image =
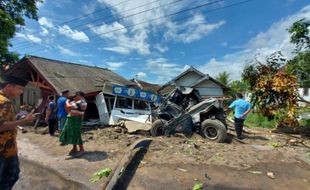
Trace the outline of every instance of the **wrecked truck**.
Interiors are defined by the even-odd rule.
[[[202,99],[197,89],[189,88],[175,88],[162,102],[157,109],[152,112],[153,123],[150,131],[152,136],[157,136],[164,135],[168,136],[177,133],[182,133],[189,137],[194,132],[200,133],[201,136],[207,139],[218,142],[224,142],[227,135],[226,114],[222,107],[220,101],[214,98],[210,98],[203,100]]]

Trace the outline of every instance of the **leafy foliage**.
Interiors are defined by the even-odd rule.
[[[288,66],[287,68],[290,73],[296,75],[299,81],[301,86],[310,86],[310,38],[309,34],[310,20],[302,19],[298,21],[297,21],[290,27],[289,31],[291,35],[290,39],[291,43],[295,44],[296,46],[295,50],[294,51],[297,55],[291,60],[288,62]]]
[[[202,190],[203,186],[203,183],[197,183],[197,185],[196,183],[192,189],[195,190]]]
[[[300,52],[304,49],[310,50],[310,39],[309,34],[310,20],[306,20],[305,18],[302,19],[297,21],[293,23],[293,24],[288,31],[291,35],[291,37],[290,42],[296,45],[296,49],[295,50],[296,52]]]
[[[252,61],[252,64],[248,65],[244,70],[242,74],[243,79],[249,82],[250,86],[250,91],[252,95],[251,101],[258,111],[264,116],[271,120],[279,113],[279,119],[278,126],[298,126],[298,122],[296,118],[297,112],[296,112],[298,92],[297,87],[297,80],[295,76],[290,74],[285,70],[281,68],[286,64],[286,60],[280,52],[275,52],[266,59],[266,64],[261,63],[256,59]]]
[[[103,177],[108,177],[112,171],[112,169],[108,168],[104,168],[100,170],[93,174],[92,179],[91,177],[90,182],[94,183],[101,179]]]
[[[220,73],[219,74],[216,78],[216,80],[223,84],[223,85],[228,86],[230,84],[231,80],[229,77],[230,77],[228,72],[225,71]]]
[[[0,63],[2,67],[0,68],[2,71],[5,66],[10,65],[14,63],[18,60],[18,54],[15,52],[9,52],[8,48],[10,44],[9,40],[14,37],[15,33],[19,28],[25,24],[23,16],[33,19],[37,20],[38,16],[37,15],[37,10],[36,3],[43,0],[20,0],[16,1],[0,0],[0,24],[1,28],[0,33]]]
[[[231,82],[229,86],[230,86],[231,90],[234,94],[236,93],[240,93],[244,94],[250,87],[248,83],[246,82],[248,81],[239,80],[235,80]]]

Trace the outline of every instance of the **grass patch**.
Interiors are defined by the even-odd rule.
[[[299,121],[299,125],[302,126],[310,126],[310,119],[302,119]]]
[[[256,127],[272,129],[276,127],[275,126],[278,120],[276,118],[271,120],[268,120],[268,118],[261,115],[257,113],[253,113],[253,112],[249,114],[245,122],[245,125],[251,128],[252,127]]]

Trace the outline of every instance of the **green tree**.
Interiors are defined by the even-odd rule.
[[[18,60],[18,54],[15,52],[9,52],[8,47],[11,45],[9,40],[14,37],[16,31],[25,25],[24,16],[33,19],[38,20],[36,2],[42,2],[42,0],[0,0],[0,24],[1,28],[0,33],[0,57],[1,71],[5,66],[13,64]]]
[[[290,42],[296,45],[294,52],[296,55],[293,59],[288,62],[287,68],[289,72],[297,76],[300,85],[303,86],[310,86],[310,39],[309,35],[310,35],[309,31],[310,25],[310,20],[307,20],[304,18],[293,23],[289,30],[288,30],[291,35],[290,40]]]
[[[240,93],[245,94],[249,88],[250,88],[248,83],[246,81],[240,80],[235,80],[231,82],[229,86],[233,94],[238,93]]]
[[[216,76],[216,80],[223,84],[223,85],[228,86],[229,86],[229,84],[231,81],[230,77],[228,72],[224,71],[224,72],[219,73],[217,77]]]

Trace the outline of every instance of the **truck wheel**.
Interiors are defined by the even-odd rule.
[[[153,137],[158,136],[164,135],[164,129],[163,131],[164,126],[167,122],[168,121],[161,119],[156,120],[154,121],[150,130],[150,132]]]
[[[214,119],[208,119],[204,121],[203,121],[201,125],[200,133],[203,137],[213,141],[221,143],[225,141],[227,134],[227,132],[225,126],[221,121]]]

